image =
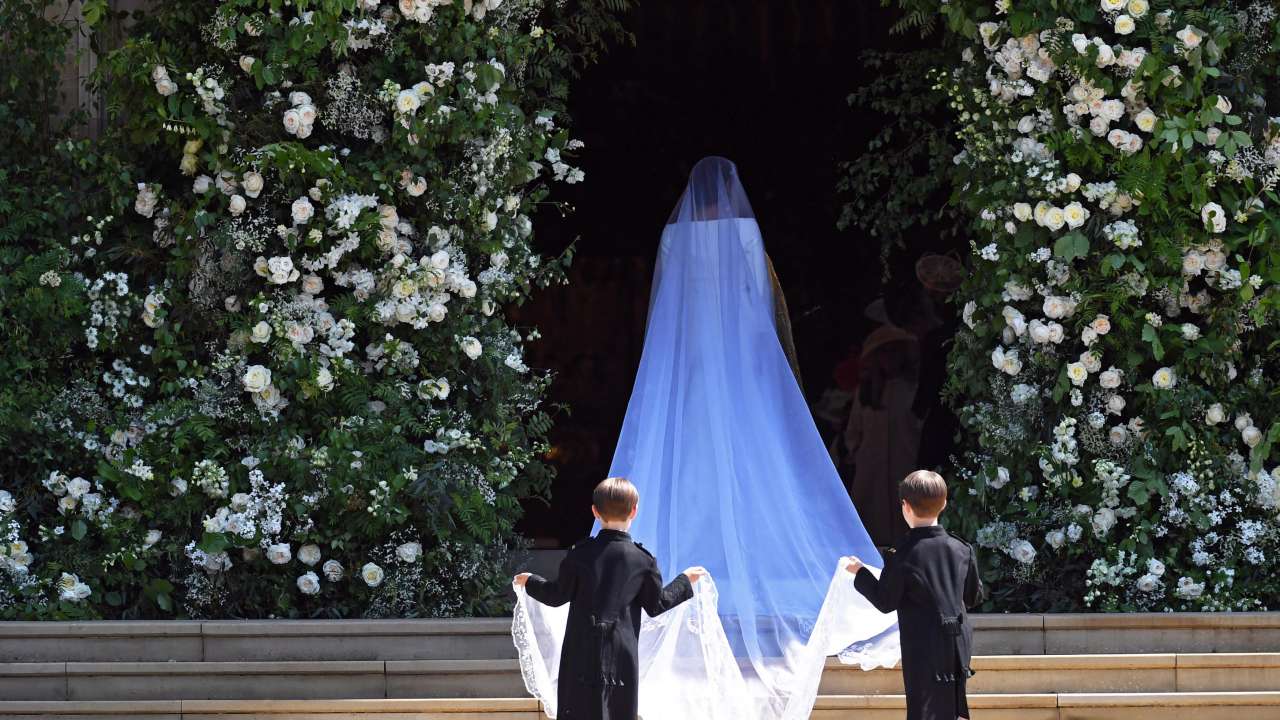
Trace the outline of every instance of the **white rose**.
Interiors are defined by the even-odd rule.
[[[1262,432],[1256,426],[1250,425],[1245,428],[1241,433],[1242,439],[1248,447],[1253,448],[1260,444],[1263,437]]]
[[[1111,328],[1109,316],[1100,314],[1091,322],[1090,327],[1100,336],[1108,334]]]
[[[298,225],[306,224],[314,215],[315,211],[310,199],[305,196],[294,201],[291,207],[291,214],[294,223]]]
[[[1205,143],[1210,146],[1216,146],[1221,134],[1221,129],[1217,127],[1210,127],[1205,130],[1206,139]]]
[[[243,213],[247,206],[247,200],[242,196],[238,194],[231,196],[229,203],[229,211],[233,216],[237,216]]]
[[[1112,427],[1109,433],[1109,439],[1111,443],[1118,446],[1122,446],[1128,442],[1130,435],[1128,428],[1123,425],[1117,425]]]
[[[1063,208],[1063,215],[1069,228],[1076,228],[1081,227],[1089,217],[1090,213],[1078,202],[1071,202]]]
[[[270,339],[272,332],[271,326],[266,321],[260,321],[251,329],[250,336],[250,340],[255,343],[265,343]]]
[[[1005,486],[1010,480],[1010,472],[1006,467],[1000,466],[996,469],[995,477],[988,482],[989,486],[994,489],[999,489]]]
[[[482,344],[474,337],[469,336],[464,338],[460,341],[460,346],[462,350],[470,359],[475,360],[481,356],[483,349]]]
[[[247,74],[251,72],[256,60],[254,57],[247,55],[242,55],[239,60],[239,66],[242,71]]]
[[[1136,26],[1133,18],[1127,15],[1120,15],[1115,19],[1114,26],[1115,32],[1120,35],[1128,35],[1134,32]]]
[[[1042,306],[1042,310],[1046,316],[1052,319],[1061,319],[1069,316],[1072,310],[1071,303],[1063,297],[1055,296],[1050,296],[1045,298],[1044,302]]]
[[[1141,18],[1145,16],[1149,10],[1149,5],[1148,0],[1129,0],[1127,4],[1127,10],[1130,15],[1135,18]]]
[[[1136,581],[1135,585],[1137,590],[1141,592],[1150,593],[1157,591],[1160,587],[1160,581],[1154,574],[1146,574],[1139,577]]]
[[[1215,107],[1224,114],[1229,114],[1232,109],[1232,104],[1225,96],[1219,95],[1216,102]]]
[[[77,498],[81,498],[87,494],[92,489],[90,482],[81,477],[77,477],[67,482],[66,487],[66,491],[70,497]]]
[[[398,546],[396,550],[397,557],[403,562],[408,563],[414,563],[422,556],[422,547],[420,543],[416,542],[408,542]]]
[[[164,534],[160,530],[154,529],[149,529],[144,539],[143,544],[145,548],[149,548],[153,546],[161,540]]]
[[[266,558],[273,564],[282,565],[288,563],[292,558],[291,546],[287,543],[270,544],[266,549]]]
[[[1036,550],[1028,541],[1020,539],[1011,544],[1009,552],[1012,557],[1019,562],[1025,564],[1029,564],[1033,563],[1036,555]]]
[[[1252,417],[1247,413],[1244,413],[1239,415],[1235,418],[1234,425],[1238,431],[1242,431],[1246,428],[1253,425]]]
[[[1159,577],[1165,573],[1166,569],[1163,563],[1156,559],[1152,558],[1148,562],[1147,566],[1149,574]]]
[[[1064,531],[1059,529],[1048,532],[1045,536],[1046,543],[1055,549],[1060,549],[1065,545],[1067,537]]]
[[[483,221],[483,228],[486,232],[490,232],[494,230],[498,223],[498,215],[494,212],[490,211],[485,214]]]
[[[303,277],[301,287],[303,292],[312,295],[316,295],[323,291],[324,285],[322,278],[313,274]]]
[[[299,561],[308,566],[313,566],[321,560],[321,550],[318,545],[312,544],[307,544],[300,547],[298,554]]]
[[[206,175],[199,175],[193,182],[192,191],[197,194],[205,194],[210,190],[213,184],[213,179]]]
[[[1155,372],[1152,379],[1153,385],[1159,389],[1171,389],[1176,385],[1177,379],[1174,369],[1167,367],[1162,367]]]
[[[1105,12],[1109,13],[1118,11],[1125,7],[1125,0],[1101,0],[1101,9]]]
[[[1050,342],[1052,333],[1049,326],[1038,320],[1033,320],[1029,326],[1030,337],[1034,342],[1043,344]]]
[[[249,198],[257,198],[264,187],[264,178],[260,173],[253,171],[245,173],[242,178],[242,186]]]
[[[1192,26],[1188,25],[1176,33],[1176,37],[1189,49],[1195,49],[1201,44],[1202,38],[1200,31]]]
[[[1071,36],[1071,41],[1073,46],[1079,54],[1085,54],[1087,51],[1090,44],[1088,37],[1081,33],[1076,33]]]
[[[1057,231],[1063,227],[1066,221],[1065,215],[1063,209],[1056,207],[1052,207],[1045,213],[1044,222],[1044,226],[1053,231]]]
[[[1206,411],[1205,420],[1208,424],[1213,425],[1219,424],[1225,421],[1226,415],[1224,407],[1219,403],[1213,403]]]
[[[1080,355],[1079,360],[1085,367],[1089,373],[1095,373],[1101,371],[1101,360],[1098,354],[1090,351],[1086,351]]]
[[[1226,222],[1226,216],[1225,211],[1219,203],[1209,202],[1202,208],[1201,213],[1202,223],[1211,228],[1213,232],[1220,233],[1225,230]]]
[[[1154,112],[1147,108],[1138,113],[1134,118],[1135,125],[1142,131],[1150,134],[1155,128],[1157,117]]]
[[[1015,217],[1020,221],[1028,221],[1032,216],[1033,212],[1030,204],[1023,202],[1018,202],[1013,207],[1013,212]]]
[[[243,386],[246,391],[252,393],[258,393],[264,391],[271,383],[271,371],[267,368],[261,365],[252,365],[246,371],[242,379]]]
[[[1200,330],[1194,323],[1184,323],[1182,326],[1182,334],[1184,339],[1190,342],[1197,340],[1200,336]]]
[[[310,104],[305,104],[296,108],[302,127],[299,130],[299,137],[304,138],[310,134],[310,130],[316,120],[317,114],[316,108]],[[306,132],[303,132],[304,128]]]
[[[396,110],[402,114],[412,114],[421,106],[421,98],[419,94],[410,89],[400,91],[396,99]]]
[[[1115,513],[1112,509],[1105,507],[1101,507],[1095,512],[1092,519],[1092,525],[1094,530],[1095,536],[1100,537],[1104,536],[1116,525],[1116,517]]]
[[[1116,415],[1120,415],[1123,411],[1127,403],[1123,397],[1119,395],[1112,395],[1107,402],[1107,408],[1109,412]]]
[[[291,258],[283,256],[270,258],[267,263],[268,277],[268,281],[273,284],[285,284],[295,280],[299,277],[300,272],[294,268]]]
[[[293,135],[297,135],[303,124],[300,115],[296,109],[290,109],[284,112],[282,119],[283,125],[287,133]]]
[[[343,566],[336,560],[331,559],[323,563],[322,570],[326,578],[331,582],[338,582],[343,578],[344,572]]]
[[[166,97],[172,95],[177,92],[178,87],[170,78],[165,78],[155,83],[155,86],[157,93]]]
[[[383,582],[384,576],[384,571],[376,563],[368,562],[361,569],[361,576],[365,583],[370,587],[377,587]]]
[[[310,571],[297,578],[297,586],[304,595],[317,595],[320,591],[320,584],[318,576],[314,572]]]
[[[1088,378],[1088,372],[1084,365],[1078,361],[1067,365],[1067,374],[1073,385],[1078,387],[1083,385]]]
[[[1185,275],[1193,277],[1200,275],[1204,268],[1205,263],[1203,255],[1194,251],[1190,251],[1184,256],[1182,266],[1182,271]]]

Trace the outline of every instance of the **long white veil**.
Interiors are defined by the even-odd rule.
[[[712,156],[699,162],[663,233],[655,273],[645,345],[610,474],[629,477],[640,490],[641,506],[631,534],[654,553],[666,578],[693,564],[708,567],[715,583],[699,583],[696,600],[658,619],[646,619],[642,628],[640,714],[650,718],[808,718],[828,654],[869,669],[898,662],[896,616],[881,614],[853,589],[852,576],[835,567],[840,556],[857,553],[869,566],[881,566],[880,556],[863,527],[827,454],[776,333],[773,296],[762,237],[732,162]],[[554,711],[554,675],[564,616],[519,593],[514,629],[529,689]]]

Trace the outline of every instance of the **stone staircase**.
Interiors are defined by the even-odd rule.
[[[509,619],[478,620],[119,622],[73,623],[0,623],[0,720],[197,719],[342,720],[542,720],[539,704],[525,693],[509,635]],[[1280,720],[1280,613],[1241,614],[1071,615],[976,615],[976,675],[969,685],[974,720],[1147,720]],[[812,718],[826,720],[902,720],[901,675],[891,670],[864,671],[829,662]]]

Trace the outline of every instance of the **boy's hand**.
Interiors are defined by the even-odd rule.
[[[529,578],[532,573],[520,573],[513,578],[514,585],[521,587],[525,587]]]
[[[697,583],[699,579],[708,575],[708,573],[705,568],[698,566],[687,568],[683,573],[688,578],[691,584]]]
[[[846,570],[852,574],[856,574],[865,566],[857,556],[849,556],[844,559],[846,566]]]

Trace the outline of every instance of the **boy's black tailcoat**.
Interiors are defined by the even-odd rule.
[[[638,640],[642,610],[654,617],[692,597],[692,585],[684,574],[665,587],[654,558],[624,532],[603,530],[599,534],[576,545],[563,560],[558,578],[552,582],[533,574],[525,585],[529,596],[551,607],[571,603],[559,670],[557,720],[636,720],[638,707]]]
[[[954,720],[958,717],[969,717],[965,689],[965,681],[971,675],[972,629],[966,610],[980,601],[983,592],[974,551],[966,542],[948,533],[940,526],[912,528],[898,544],[895,552],[886,555],[884,568],[878,581],[867,569],[860,570],[855,579],[855,587],[882,612],[897,611],[902,645],[902,668],[905,686],[908,720]]]

